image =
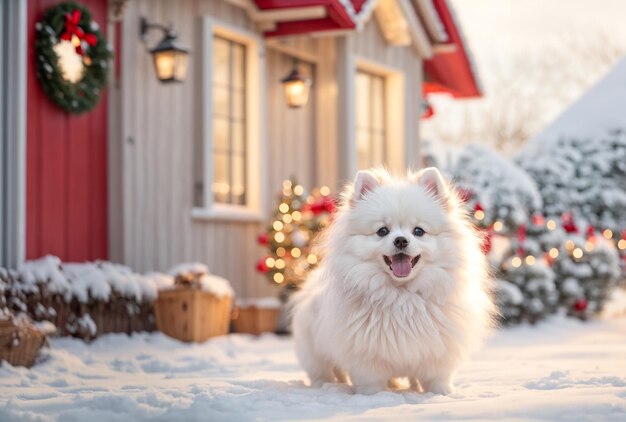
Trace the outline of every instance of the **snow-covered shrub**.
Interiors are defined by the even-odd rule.
[[[457,188],[470,192],[469,206],[473,208],[478,204],[485,214],[481,225],[487,227],[498,221],[502,222],[504,231],[511,231],[523,224],[527,224],[531,215],[542,208],[541,197],[533,180],[520,168],[515,164],[488,147],[481,145],[470,145],[463,150],[451,171],[451,176]]]
[[[103,261],[76,264],[62,263],[58,257],[47,256],[37,260],[28,261],[15,270],[0,269],[0,303],[5,303],[8,308],[17,313],[27,313],[34,321],[50,321],[55,325],[61,335],[72,335],[87,339],[109,332],[151,331],[155,329],[153,311],[153,303],[160,288],[171,286],[174,281],[173,277],[162,274],[154,273],[143,275],[135,273],[128,267]]]
[[[613,244],[600,237],[593,242],[577,236],[569,239],[563,243],[553,264],[553,268],[556,278],[556,285],[559,291],[561,305],[571,314],[584,318],[601,311],[611,292],[620,277],[619,256]]]
[[[573,212],[576,217],[598,228],[608,228],[619,234],[626,226],[626,132],[622,130],[614,130],[593,139],[564,138],[543,144],[523,153],[517,160],[519,164],[535,181],[539,189],[543,202],[543,212],[546,216],[559,218],[565,212]]]

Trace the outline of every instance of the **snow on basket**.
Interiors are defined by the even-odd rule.
[[[271,297],[266,298],[252,299],[242,301],[238,301],[233,317],[234,328],[236,332],[259,335],[265,332],[275,332],[278,325],[278,319],[281,309],[281,303],[277,298]]]
[[[173,288],[159,290],[155,306],[156,327],[168,336],[187,342],[202,342],[211,337],[228,334],[234,293],[227,279],[208,274],[208,268],[201,264],[179,264],[167,272],[176,278]]]

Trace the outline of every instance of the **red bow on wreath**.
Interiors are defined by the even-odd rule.
[[[73,36],[75,35],[79,41],[75,46],[76,53],[82,56],[83,55],[82,42],[83,40],[91,47],[95,46],[97,42],[97,38],[94,34],[86,33],[84,31],[79,25],[81,14],[81,10],[75,10],[70,14],[65,14],[65,32],[59,37],[63,40],[71,41]]]

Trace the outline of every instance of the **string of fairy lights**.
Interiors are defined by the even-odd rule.
[[[593,251],[597,242],[596,235],[596,231],[593,226],[588,226],[584,245],[579,245],[572,239],[566,240],[563,246],[566,252],[576,261],[580,261],[584,258],[585,252],[589,253]],[[531,266],[536,263],[538,258],[531,254],[525,254],[523,246],[526,235],[526,226],[524,225],[518,229],[518,240],[521,246],[509,262],[512,267],[517,268],[524,264]],[[607,228],[601,231],[602,236],[608,241],[612,241],[615,247],[620,251],[620,255],[626,260],[626,229],[621,231],[621,238],[616,239],[614,233],[611,229]],[[549,231],[555,231],[558,227],[558,222],[554,219],[549,219],[545,220],[541,214],[535,214],[533,217],[533,224],[538,225],[543,225]],[[578,228],[574,225],[572,213],[565,213],[562,217],[562,225],[567,234],[578,233]],[[490,243],[490,236],[494,233],[502,233],[505,226],[502,221],[496,219],[491,226],[486,227],[487,236]],[[546,252],[545,257],[549,265],[556,260],[562,252],[558,247],[552,247]],[[474,208],[473,217],[480,225],[484,222],[486,215],[481,205],[477,203]]]
[[[257,270],[266,274],[270,280],[279,285],[288,283],[297,285],[303,281],[307,273],[317,265],[319,260],[318,255],[311,250],[311,241],[315,235],[328,224],[330,214],[334,211],[334,201],[330,196],[330,187],[324,186],[313,190],[311,194],[306,194],[304,187],[293,180],[285,180],[282,184],[282,189],[277,210],[267,232],[259,236],[259,243],[269,248],[270,255],[262,259],[257,265]]]

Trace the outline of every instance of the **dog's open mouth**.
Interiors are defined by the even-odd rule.
[[[383,255],[384,260],[394,275],[399,278],[407,277],[410,273],[412,269],[417,263],[422,255],[417,255],[413,258],[408,255],[400,253],[395,255],[389,256]]]

